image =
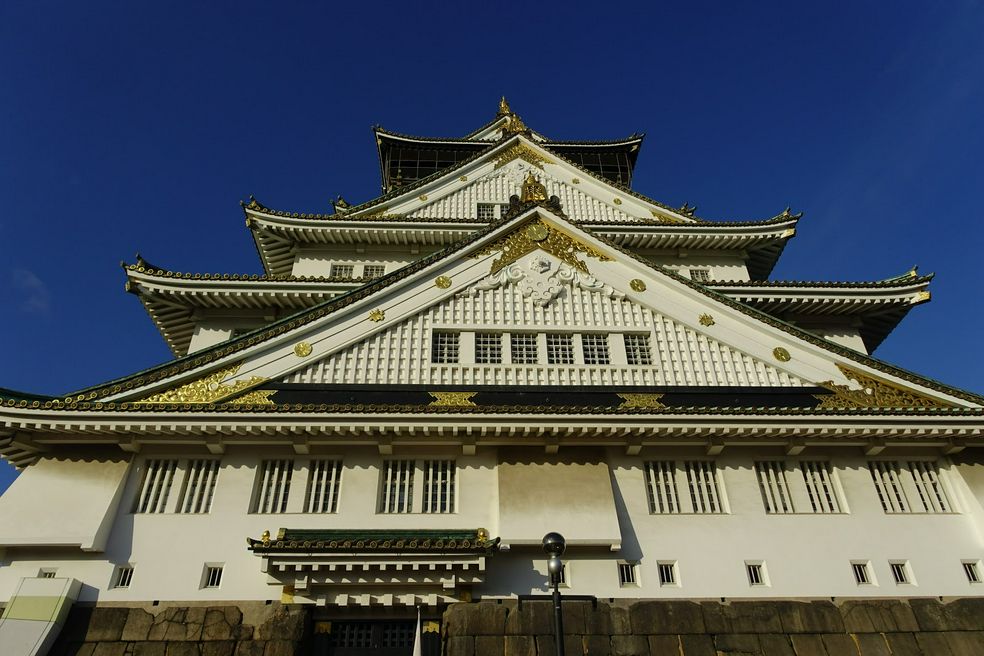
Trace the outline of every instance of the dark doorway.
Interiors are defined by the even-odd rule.
[[[360,620],[358,621],[333,621],[330,625],[330,632],[322,633],[315,632],[314,648],[314,656],[412,656],[416,625],[416,620]],[[431,629],[422,633],[422,656],[440,656],[441,650],[440,632],[433,630],[433,623],[429,622],[424,626]]]

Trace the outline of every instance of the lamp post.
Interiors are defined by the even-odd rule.
[[[560,557],[565,552],[566,542],[563,536],[556,532],[552,532],[545,535],[542,542],[544,550],[549,557],[548,568],[552,589],[552,599],[554,615],[556,656],[565,656],[564,641],[564,635],[561,604],[561,598],[559,587],[563,571],[563,563]]]

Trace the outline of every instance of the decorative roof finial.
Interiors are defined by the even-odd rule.
[[[543,201],[547,200],[546,187],[538,181],[531,171],[527,176],[522,186],[520,200],[522,202],[539,201]]]
[[[513,114],[512,111],[504,95],[500,100],[498,110],[496,116],[499,117]]]

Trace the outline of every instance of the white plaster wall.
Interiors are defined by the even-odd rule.
[[[707,269],[711,282],[734,281],[745,281],[750,280],[744,251],[723,252],[701,251],[649,251],[641,250],[640,254],[656,264],[660,265],[675,271],[685,278],[691,279],[690,269]]]
[[[367,264],[374,265],[382,265],[386,267],[385,273],[388,274],[431,253],[436,249],[428,247],[402,250],[389,250],[365,245],[361,250],[348,246],[346,247],[317,249],[305,248],[297,251],[292,272],[294,276],[321,277],[330,277],[332,264],[351,264],[355,266],[354,277],[362,276],[362,266]]]

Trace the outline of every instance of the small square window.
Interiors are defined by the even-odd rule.
[[[896,584],[911,584],[911,578],[907,561],[893,561],[889,563],[893,578]]]
[[[477,206],[477,219],[480,221],[493,221],[496,217],[496,204],[490,203],[479,203]]]
[[[536,364],[538,361],[537,333],[512,333],[510,337],[512,364]]]
[[[481,364],[500,364],[502,361],[502,335],[499,333],[476,333],[475,338],[475,362]]]
[[[118,566],[115,572],[112,584],[112,588],[129,588],[132,580],[133,572],[133,566],[129,565]]]
[[[639,583],[638,580],[638,563],[623,562],[619,562],[618,567],[619,583],[621,587],[637,587]]]
[[[56,577],[57,569],[53,568],[43,568],[39,570],[37,577],[40,578],[51,579]]]
[[[627,364],[632,365],[652,365],[652,355],[650,343],[650,336],[647,334],[628,334],[624,336],[624,341],[627,360]]]
[[[584,364],[610,364],[610,357],[608,339],[608,334],[584,334],[581,336],[584,359]]]
[[[375,279],[383,276],[385,272],[385,265],[365,265],[363,268],[363,279]]]
[[[768,584],[766,572],[764,563],[760,562],[745,562],[746,570],[749,583],[752,586],[767,586]]]
[[[201,587],[206,589],[213,588],[219,588],[221,584],[223,572],[223,565],[219,564],[206,564],[204,570],[202,583]]]
[[[665,562],[661,561],[657,565],[660,586],[675,586],[678,584],[676,572],[676,563],[668,561]]]
[[[980,573],[978,561],[963,561],[962,563],[963,569],[969,583],[981,583],[982,581]]]
[[[434,331],[432,338],[432,362],[443,364],[458,363],[459,359],[459,333],[446,331]]]
[[[551,333],[546,334],[547,354],[547,360],[549,364],[574,364],[573,339],[573,334]]]
[[[570,588],[570,564],[564,561],[560,575],[559,587]]]
[[[351,279],[354,275],[354,265],[349,265],[335,264],[331,266],[330,273],[330,277],[336,278]]]
[[[702,283],[710,281],[710,274],[709,270],[705,269],[689,269],[691,280]]]
[[[872,583],[869,567],[869,563],[866,561],[855,561],[851,563],[852,570],[855,580],[858,585],[871,585]]]

